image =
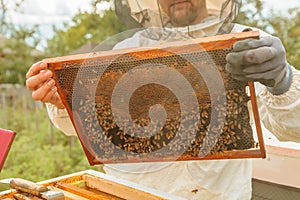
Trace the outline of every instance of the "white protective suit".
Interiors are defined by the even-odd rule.
[[[122,164],[112,165],[106,165],[104,168],[107,173],[116,177],[134,182],[178,196],[188,199],[198,199],[205,200],[209,199],[218,200],[247,200],[251,198],[251,190],[252,164],[251,159],[242,159],[240,160],[193,161],[158,163]],[[263,84],[256,83],[255,86],[259,110],[263,132],[272,132],[279,140],[300,142],[300,125],[299,121],[300,111],[300,72],[293,68],[293,80],[289,91],[281,95],[271,95]],[[51,104],[47,104],[47,108],[50,118],[56,127],[60,129],[67,135],[76,135],[66,110],[60,110]],[[134,36],[119,43],[115,48],[138,47],[156,44],[160,41],[148,39],[142,30],[134,35]],[[240,32],[247,27],[236,24],[231,32]],[[205,26],[206,20],[200,25]],[[267,34],[262,31],[261,34]],[[203,35],[206,35],[204,30]]]

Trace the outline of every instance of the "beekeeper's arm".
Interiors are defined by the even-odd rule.
[[[70,136],[75,136],[77,135],[73,125],[66,109],[60,109],[58,108],[54,105],[50,103],[46,103],[46,107],[47,109],[48,115],[53,125],[64,133],[65,135]]]

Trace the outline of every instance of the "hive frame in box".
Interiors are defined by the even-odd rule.
[[[80,70],[82,69],[87,71],[88,67],[98,62],[105,63],[110,66],[114,61],[116,59],[121,58],[122,61],[124,55],[126,60],[128,56],[132,57],[136,60],[154,59],[158,57],[161,58],[168,58],[174,54],[185,55],[199,51],[197,44],[201,46],[201,52],[199,53],[214,51],[222,51],[224,50],[231,51],[234,43],[240,40],[251,38],[259,38],[259,31],[247,31],[249,32],[236,33],[197,39],[193,40],[193,44],[186,42],[177,42],[167,43],[153,47],[143,47],[131,49],[123,49],[100,52],[96,52],[89,54],[83,54],[45,59],[44,62],[47,63],[48,69],[53,71],[55,81],[58,88],[58,92],[67,110],[81,142],[84,150],[91,165],[104,163],[127,162],[145,162],[149,161],[153,162],[157,161],[190,160],[230,159],[239,158],[265,158],[265,149],[256,100],[254,85],[253,83],[248,83],[248,87],[250,92],[250,100],[251,102],[257,136],[257,144],[253,144],[253,147],[246,149],[238,149],[222,150],[219,152],[214,154],[210,153],[203,156],[187,156],[183,155],[175,158],[166,156],[158,157],[153,156],[143,157],[144,155],[126,157],[125,159],[116,160],[104,159],[100,158],[89,140],[90,135],[86,134],[83,125],[85,119],[82,119],[78,111],[74,111],[72,105],[74,105],[73,94],[73,88],[81,90],[89,90],[86,88],[80,88],[82,84],[82,80],[79,80],[80,87],[76,86],[74,82],[80,72],[76,71],[72,78],[64,78],[61,74],[62,72],[75,69]],[[80,106],[87,103],[80,101]],[[69,87],[71,91],[67,91],[65,87]],[[61,81],[61,77],[68,80]],[[109,139],[107,135],[105,136],[111,141],[112,135]],[[231,145],[235,146],[233,141]],[[228,79],[230,75],[226,75]],[[71,80],[73,82],[70,87]],[[209,109],[213,109],[212,105]],[[98,84],[96,89],[98,89],[99,83]],[[99,145],[97,148],[101,149]]]
[[[74,200],[101,199],[105,200],[118,199],[125,199],[138,200],[142,199],[157,200],[164,200],[168,199],[177,200],[185,200],[183,198],[176,196],[151,188],[138,184],[125,180],[118,178],[99,172],[92,170],[86,170],[62,176],[39,182],[38,184],[45,186],[51,191],[58,191],[64,193],[64,198],[70,200]],[[0,199],[13,198],[14,194],[19,192],[16,190],[8,190],[6,191],[0,192]],[[28,195],[30,199],[35,199],[35,197]],[[27,197],[26,194],[22,193]]]

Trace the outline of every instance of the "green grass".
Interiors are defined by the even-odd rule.
[[[9,129],[14,131],[17,133],[6,161],[4,167],[0,173],[0,179],[13,178],[24,178],[35,182],[49,179],[68,174],[84,170],[91,169],[97,170],[101,168],[101,166],[90,166],[78,138],[76,137],[71,138],[66,136],[60,131],[52,126],[52,128],[45,108],[33,109],[33,110],[8,107],[5,111],[7,115],[6,122],[7,127],[3,127],[3,124],[0,124],[1,128]],[[0,117],[3,116],[3,108],[0,112]],[[4,119],[0,119],[2,123]],[[51,136],[51,129],[53,134]],[[2,190],[7,188],[3,187]]]

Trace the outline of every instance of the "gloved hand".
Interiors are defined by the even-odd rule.
[[[227,72],[231,73],[232,77],[238,80],[252,82],[256,81],[261,83],[265,85],[271,93],[277,95],[282,94],[288,90],[291,84],[292,80],[292,71],[290,65],[287,63],[285,50],[279,38],[272,36],[264,36],[259,39],[248,39],[241,41],[235,42],[232,52],[228,54],[226,58],[227,62],[226,68]]]

